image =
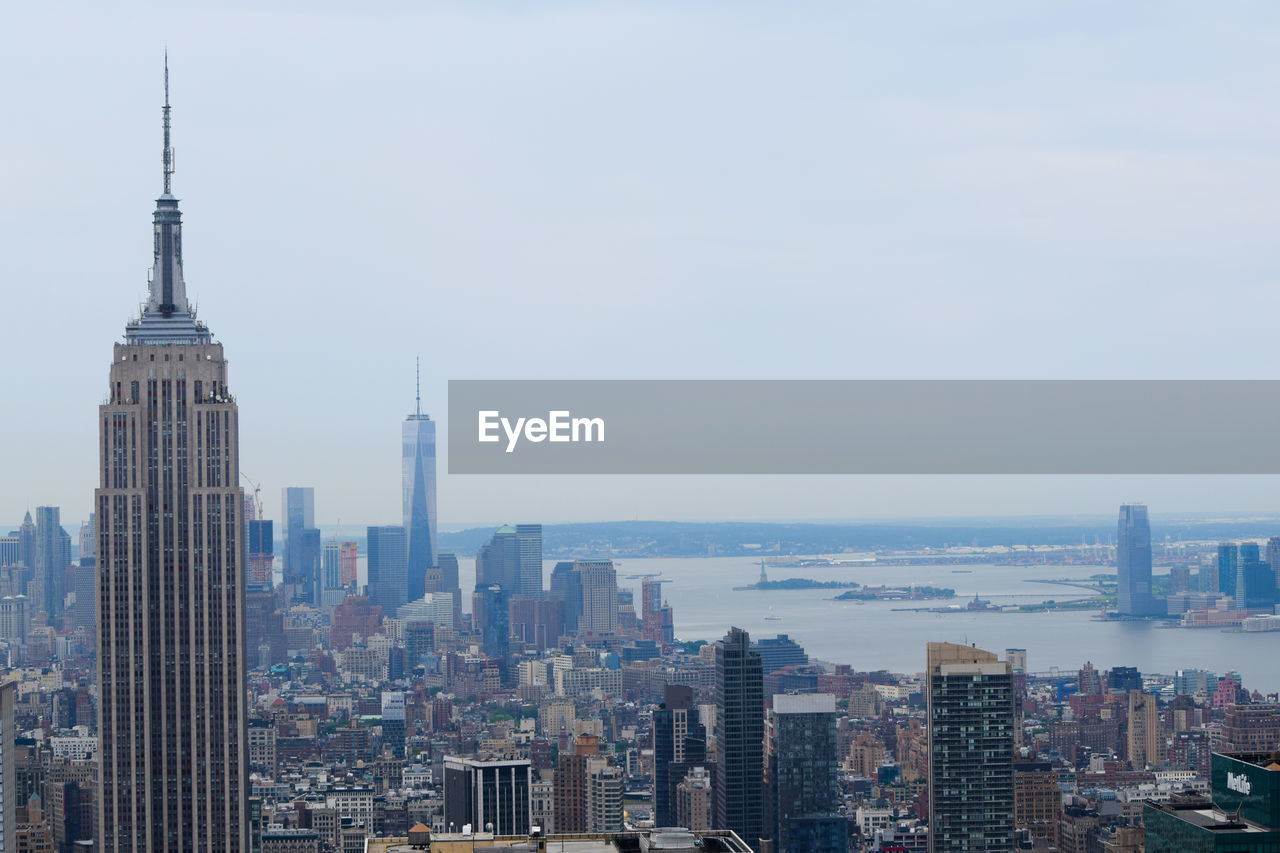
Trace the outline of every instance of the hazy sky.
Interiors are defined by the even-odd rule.
[[[220,9],[21,4],[7,10],[0,45],[5,133],[0,134],[0,271],[4,284],[0,522],[16,522],[27,505],[59,503],[69,524],[87,515],[96,483],[96,407],[105,392],[112,345],[144,296],[160,167],[161,57],[168,44],[188,290],[232,361],[231,386],[240,403],[242,464],[278,516],[280,486],[315,485],[320,523],[387,523],[399,519],[399,422],[413,407],[413,357],[422,356],[424,409],[442,418],[449,378],[1273,378],[1280,304],[1276,275],[1280,218],[1280,8],[1270,3],[648,3],[520,3],[409,3],[360,12],[350,3],[222,4]],[[1107,513],[1122,500],[1146,500],[1155,512],[1280,508],[1278,478],[508,478],[441,476],[440,522],[641,518],[684,519]]]

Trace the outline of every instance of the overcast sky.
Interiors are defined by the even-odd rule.
[[[413,407],[414,355],[422,356],[424,409],[442,419],[449,378],[1273,378],[1280,307],[1276,276],[1280,214],[1280,8],[1274,4],[1134,3],[410,3],[357,12],[353,3],[221,4],[219,11],[24,3],[6,10],[0,48],[5,133],[0,134],[0,271],[4,284],[0,523],[16,523],[27,505],[60,504],[68,524],[87,516],[97,478],[96,409],[105,392],[112,345],[145,294],[154,201],[160,190],[162,51],[170,48],[174,135],[188,289],[228,355],[241,414],[242,465],[277,516],[282,485],[315,485],[318,522],[385,523],[399,519],[399,423]],[[1278,478],[507,478],[441,475],[440,522],[855,517],[1113,512],[1120,500],[1146,500],[1154,512],[1280,510]]]

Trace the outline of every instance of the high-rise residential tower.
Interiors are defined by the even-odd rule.
[[[1010,853],[1015,849],[1014,828],[1014,691],[1011,665],[992,652],[953,643],[929,643],[927,649],[927,702],[929,845],[930,853]]]
[[[438,566],[436,470],[436,435],[435,422],[421,412],[420,377],[415,412],[406,417],[402,431],[402,486],[403,526],[406,532],[408,552],[408,600],[417,600],[424,595],[427,570]]]
[[[763,762],[764,717],[763,680],[760,657],[752,651],[749,633],[733,626],[724,639],[715,644],[716,714],[716,737],[717,757],[713,787],[714,807],[714,825],[718,828],[731,829],[756,851],[765,832]]]
[[[579,560],[574,562],[574,572],[578,576],[581,593],[581,614],[577,629],[582,633],[611,634],[617,632],[618,620],[618,592],[615,568],[611,560]]]
[[[1139,504],[1121,505],[1119,512],[1117,539],[1117,562],[1118,610],[1123,615],[1146,616],[1164,613],[1163,600],[1153,597],[1151,584],[1152,564],[1151,535],[1146,506]]]
[[[114,348],[106,402],[99,407],[101,461],[95,503],[98,534],[98,666],[100,710],[98,851],[244,851],[248,842],[244,631],[243,492],[239,486],[238,409],[227,384],[228,366],[222,349],[188,303],[183,278],[181,213],[172,192],[167,69],[164,120],[164,188],[154,212],[154,262],[147,301]]]

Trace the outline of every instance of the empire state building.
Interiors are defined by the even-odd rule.
[[[107,400],[100,408],[100,486],[94,495],[98,522],[98,649],[100,720],[99,850],[105,851],[245,851],[248,845],[244,631],[243,494],[238,485],[238,409],[227,385],[228,368],[222,349],[188,303],[184,284],[181,213],[170,188],[173,170],[166,66],[164,107],[163,190],[154,213],[154,259],[148,299],[114,348]]]

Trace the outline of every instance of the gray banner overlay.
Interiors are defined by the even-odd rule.
[[[1280,474],[1280,380],[1185,381],[1071,380],[884,381],[562,380],[537,381],[457,380],[449,382],[448,471],[458,474]]]

